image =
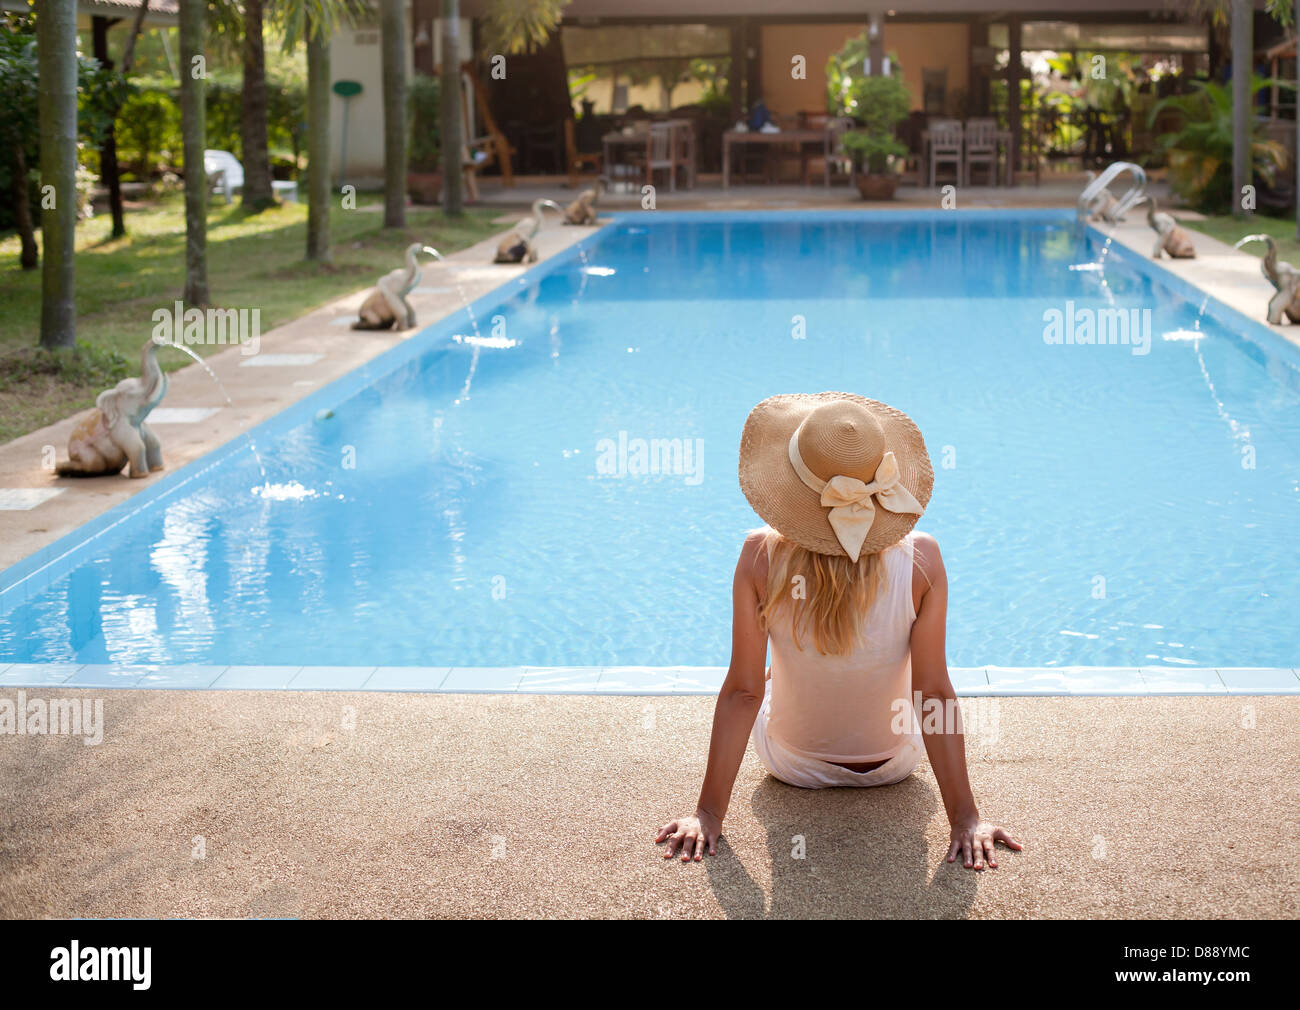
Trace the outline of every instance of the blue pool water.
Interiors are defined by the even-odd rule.
[[[1079,237],[1064,212],[629,216],[478,305],[481,340],[461,312],[263,427],[257,439],[271,493],[243,437],[218,461],[168,476],[171,485],[28,584],[0,619],[0,660],[22,662],[486,666],[543,665],[726,665],[732,568],[745,531],[758,523],[736,485],[736,453],[741,426],[752,404],[773,393],[846,388],[906,409],[925,432],[937,476],[923,528],[939,538],[951,581],[949,656],[952,665],[1300,666],[1300,360],[1291,348],[1243,323],[1230,329],[1163,285],[1135,256],[1112,249],[1103,271],[1070,269],[1098,259],[1099,236]],[[1151,309],[1151,347],[1051,345],[1044,341],[1044,312],[1103,308]],[[601,474],[601,458],[616,460],[621,439],[679,439],[701,448],[696,475]]]

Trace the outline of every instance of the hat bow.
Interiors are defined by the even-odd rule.
[[[790,440],[789,451],[791,463],[804,484],[820,494],[820,505],[829,508],[828,520],[840,544],[855,563],[874,522],[876,503],[893,513],[923,514],[924,508],[901,482],[900,468],[892,451],[885,451],[870,483],[844,475],[835,475],[828,481],[821,480],[805,464],[798,450],[798,430]]]

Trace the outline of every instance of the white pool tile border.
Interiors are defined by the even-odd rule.
[[[61,494],[66,488],[58,487],[56,488],[0,488],[0,510],[7,511],[28,511]]]
[[[727,673],[724,667],[591,666],[587,667],[448,667],[133,665],[54,663],[34,664],[0,664],[0,689],[50,687],[204,690],[357,691],[489,694],[652,695],[708,695],[716,693]],[[1300,694],[1300,668],[1080,667],[991,667],[949,668],[950,678],[958,695],[1010,697],[1200,696]]]
[[[314,364],[325,356],[320,353],[265,353],[252,356],[241,362],[239,367],[302,367]]]
[[[220,411],[220,407],[185,406],[187,407],[158,407],[149,413],[149,425],[176,425],[201,423]]]

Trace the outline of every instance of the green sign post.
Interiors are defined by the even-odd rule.
[[[340,185],[345,184],[346,178],[347,138],[350,100],[361,93],[363,89],[360,82],[348,80],[340,80],[333,83],[332,90],[344,100],[341,148],[340,173]]]

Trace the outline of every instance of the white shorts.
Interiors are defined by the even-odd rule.
[[[751,738],[759,758],[770,773],[787,784],[803,788],[850,787],[868,787],[895,784],[910,775],[920,761],[925,752],[923,739],[913,719],[914,731],[905,741],[898,753],[879,767],[866,772],[855,772],[839,765],[795,753],[768,736],[767,727],[772,682],[768,679],[764,699],[752,731]]]

